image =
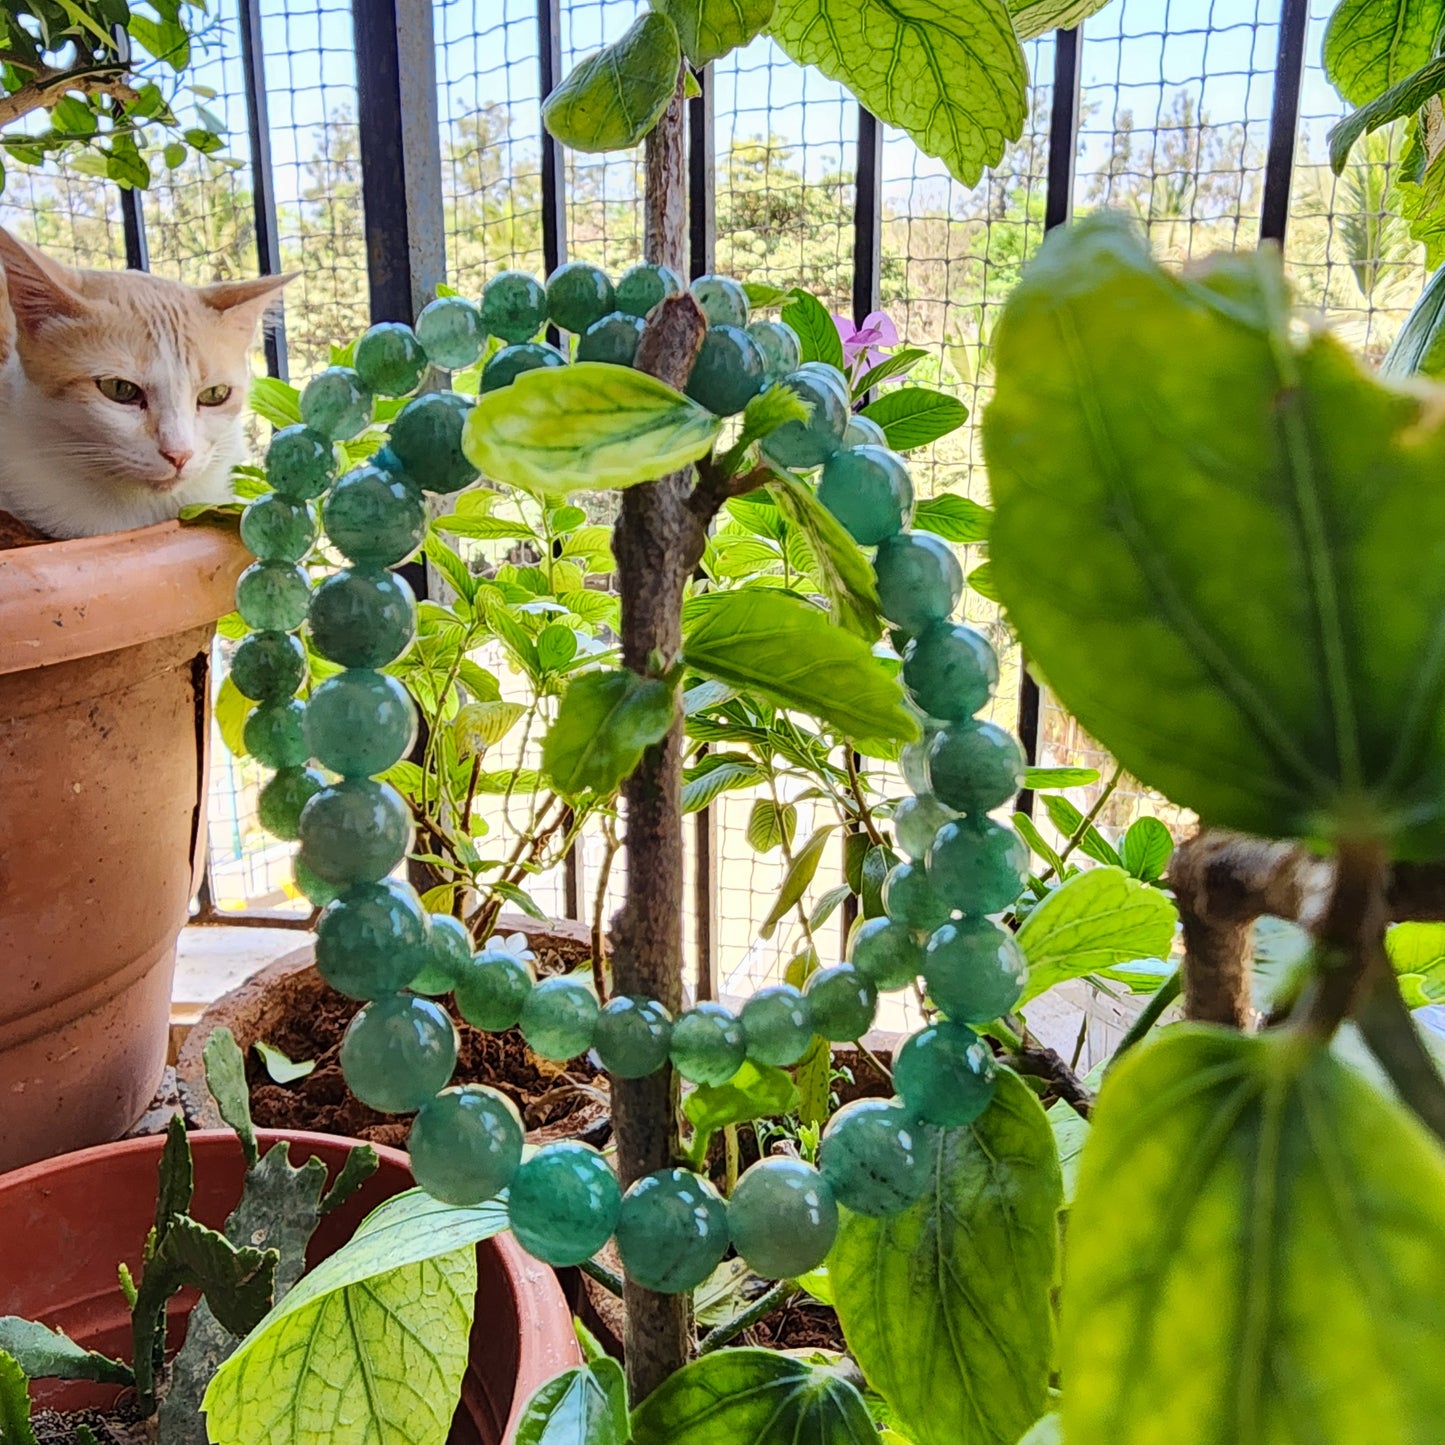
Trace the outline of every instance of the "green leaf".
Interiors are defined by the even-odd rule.
[[[1041,799],[1053,825],[1067,838],[1079,838],[1078,848],[1086,855],[1107,866],[1120,866],[1121,861],[1117,852],[1103,837],[1092,823],[1086,824],[1084,816],[1074,804],[1060,796],[1048,796]]]
[[[1008,142],[1020,137],[1027,114],[1027,66],[1004,0],[903,0],[779,0],[770,33],[796,63],[816,65],[825,75],[844,84],[861,103],[887,123],[907,132],[926,155],[942,159],[962,185],[975,187],[986,168],[1001,160]]]
[[[1033,39],[1051,30],[1074,28],[1106,6],[1111,0],[1009,0],[1008,8],[1019,40]]]
[[[252,410],[264,420],[279,428],[301,423],[298,389],[277,378],[259,377],[252,380],[249,393],[249,404]]]
[[[848,1346],[872,1386],[896,1412],[901,1427],[917,1445],[1013,1445],[1045,1408],[1053,1342],[1050,1297],[1057,1257],[1057,1213],[1063,1197],[1059,1164],[1048,1120],[1036,1098],[1014,1073],[1000,1069],[995,1101],[972,1126],[940,1133],[932,1186],[918,1203],[892,1218],[874,1219],[844,1210],[837,1242],[828,1260],[830,1279]]]
[[[767,437],[774,431],[791,421],[806,423],[811,418],[811,407],[788,386],[772,385],[749,400],[744,410],[742,426],[737,447]]]
[[[184,164],[189,152],[186,146],[182,142],[172,141],[165,146],[162,153],[164,163],[168,169],[173,170],[177,169]]]
[[[794,330],[800,341],[802,362],[818,361],[845,371],[845,358],[838,328],[827,308],[812,294],[800,288],[794,288],[780,310],[780,319]],[[780,10],[786,7],[788,0],[784,0]]]
[[[0,1441],[7,1445],[40,1445],[30,1424],[31,1409],[27,1376],[14,1357],[0,1349]]]
[[[1380,365],[1380,376],[1397,380],[1421,374],[1437,378],[1445,371],[1445,266],[1435,271],[1401,327]]]
[[[925,446],[962,426],[969,416],[966,406],[955,397],[936,391],[919,387],[903,387],[885,393],[862,410],[862,414],[883,428],[890,449],[902,452]]]
[[[796,829],[797,809],[791,804],[781,804],[769,799],[757,799],[750,810],[746,833],[747,841],[756,852],[765,853],[782,847],[785,841],[790,845]]]
[[[991,566],[986,562],[971,570],[966,579],[969,587],[992,602],[1001,602],[994,582]]]
[[[843,902],[854,893],[852,888],[845,883],[827,891],[818,900],[809,918],[809,927],[814,930],[823,926]]]
[[[18,1317],[0,1317],[0,1349],[15,1360],[29,1379],[66,1379],[127,1386],[133,1383],[133,1373],[127,1364],[83,1348],[58,1331]]]
[[[676,87],[682,51],[677,30],[669,17],[651,10],[638,18],[618,41],[580,61],[542,105],[542,118],[547,130],[567,147],[589,153],[629,149],[640,143],[659,121]]]
[[[551,497],[575,491],[625,487],[656,479],[689,464],[710,451],[722,420],[655,378],[634,369],[584,361],[565,367],[538,368],[521,374],[511,386],[484,394],[466,422],[463,450],[487,477]]]
[[[699,68],[749,43],[765,30],[772,17],[775,0],[654,0],[656,9],[672,20],[677,30],[683,52],[692,65]]]
[[[1031,790],[1060,789],[1078,786],[1088,786],[1098,782],[1100,776],[1097,769],[1082,767],[1030,767],[1025,770],[1024,788]]]
[[[524,523],[485,515],[463,515],[454,513],[436,519],[432,525],[454,536],[485,540],[536,540],[536,531]]]
[[[705,758],[689,775],[683,789],[682,801],[684,813],[692,813],[708,806],[724,792],[754,787],[767,781],[768,771],[756,762],[736,754],[717,754]]]
[[[990,509],[977,502],[954,493],[944,493],[935,497],[920,500],[915,506],[911,525],[916,529],[929,531],[951,542],[962,544],[982,542],[987,540],[993,513]]]
[[[528,710],[526,704],[489,699],[464,704],[451,724],[458,755],[468,757],[479,755],[499,743]]]
[[[840,522],[819,502],[813,489],[792,474],[780,474],[768,489],[786,519],[804,535],[816,565],[823,592],[837,621],[846,629],[870,644],[880,636],[883,624],[874,574],[870,562]]]
[[[748,280],[741,282],[750,306],[754,310],[769,308],[782,305],[789,298],[790,290],[767,283]]]
[[[275,1083],[283,1085],[295,1082],[310,1075],[316,1068],[317,1060],[293,1061],[282,1050],[267,1042],[258,1040],[252,1045],[266,1069],[268,1077]]]
[[[673,690],[661,681],[643,678],[626,668],[582,674],[571,682],[543,745],[543,770],[559,790],[570,797],[588,790],[610,795],[635,770],[646,748],[664,738],[677,712]]]
[[[829,1115],[832,1056],[830,1042],[821,1037],[815,1037],[803,1056],[794,1067],[795,1078],[799,1089],[798,1118],[804,1126],[820,1127],[827,1122]]]
[[[1396,856],[1437,858],[1445,849],[1445,570],[1435,565],[1435,539],[1445,534],[1445,443],[1432,402],[1379,385],[1326,331],[1292,331],[1278,264],[1268,253],[1219,259],[1186,279],[1160,270],[1134,227],[1101,213],[1050,236],[1009,300],[997,343],[997,389],[983,429],[996,510],[990,560],[1021,642],[1065,707],[1131,774],[1214,825],[1271,837],[1335,838],[1345,832],[1392,839]],[[1087,566],[1059,566],[1060,557],[1089,558]]]
[[[1119,847],[1120,859],[1126,871],[1136,878],[1150,883],[1162,877],[1174,850],[1174,840],[1168,828],[1158,818],[1143,817],[1138,819],[1127,829]]]
[[[250,1110],[249,1087],[246,1078],[244,1057],[230,1029],[222,1025],[207,1037],[203,1050],[206,1083],[222,1118],[236,1132],[249,1168],[258,1158],[258,1147]],[[301,1073],[291,1077],[303,1077],[310,1069],[304,1067]],[[265,1046],[257,1044],[258,1053]]]
[[[706,1355],[673,1374],[638,1407],[632,1418],[633,1445],[804,1445],[877,1445],[877,1434],[861,1396],[842,1374],[764,1349],[730,1349]]]
[[[785,876],[778,896],[759,930],[759,936],[764,939],[770,938],[777,925],[800,901],[815,877],[828,841],[834,829],[834,825],[826,825],[815,832],[804,846],[795,856]]]
[[[1413,115],[1431,99],[1445,90],[1445,56],[1431,60],[1331,127],[1326,137],[1331,166],[1337,176],[1343,171],[1352,148],[1360,138],[1402,117]]]
[[[855,401],[885,381],[905,376],[921,361],[927,358],[929,354],[925,349],[914,347],[903,347],[867,369],[853,385],[852,394]]]
[[[470,602],[476,599],[481,583],[457,552],[446,544],[435,531],[430,531],[424,541],[423,550],[426,557],[442,574],[455,591]]]
[[[705,1158],[708,1144],[715,1133],[729,1125],[795,1112],[799,1102],[799,1094],[793,1078],[780,1068],[747,1060],[728,1083],[721,1085],[701,1085],[688,1094],[683,1101],[683,1112],[696,1133],[687,1153],[696,1163]]]
[[[255,704],[241,694],[228,674],[222,681],[216,697],[213,714],[224,744],[232,755],[241,758],[248,756],[243,737],[245,723]]]
[[[169,1120],[158,1169],[157,1201],[153,1234],[147,1245],[147,1259],[160,1246],[177,1218],[187,1213],[193,1196],[193,1163],[184,1119],[177,1115]]]
[[[684,638],[684,655],[689,666],[712,678],[745,689],[755,689],[782,705],[811,714],[846,737],[910,740],[918,735],[917,725],[903,708],[900,683],[889,675],[863,639],[833,624],[825,613],[808,603],[772,589],[743,589],[709,595]]]
[[[1174,904],[1166,894],[1113,867],[1100,867],[1076,874],[1055,888],[1029,915],[1015,936],[1030,965],[1021,1006],[1058,983],[1143,958],[1168,958],[1178,917]]]
[[[1445,923],[1411,922],[1393,925],[1386,932],[1386,949],[1391,964],[1400,979],[1402,990],[1414,1006],[1445,1002]]]
[[[527,1403],[513,1435],[514,1445],[625,1445],[629,1437],[629,1427],[626,1385],[621,1366],[612,1358],[604,1356],[565,1371],[542,1385]]]
[[[1068,1225],[1068,1278],[1061,1327],[1064,1435],[1070,1445],[1135,1445],[1167,1439],[1173,1445],[1259,1445],[1308,1440],[1313,1445],[1404,1445],[1433,1438],[1445,1413],[1445,1378],[1435,1366],[1445,1323],[1445,1157],[1414,1119],[1305,1036],[1283,1032],[1246,1035],[1185,1025],[1128,1054],[1106,1079],[1098,1102]]]
[[[1016,813],[1013,818],[1014,827],[1033,853],[1053,869],[1056,875],[1063,877],[1065,864],[1056,851],[1043,837],[1031,817],[1022,813]]]
[[[1075,1195],[1081,1158],[1090,1127],[1089,1122],[1064,1100],[1058,1100],[1049,1109],[1047,1115],[1059,1156],[1065,1205],[1071,1204]]]
[[[1435,54],[1436,41],[1445,20],[1445,4],[1440,0],[1399,0],[1384,6],[1377,0],[1342,0],[1330,17],[1323,43],[1323,62],[1326,75],[1344,100],[1355,106],[1367,104],[1429,62]]]

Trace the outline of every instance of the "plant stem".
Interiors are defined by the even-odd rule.
[[[1168,1007],[1179,997],[1182,987],[1181,970],[1177,969],[1161,985],[1127,1031],[1108,1064],[1111,1069],[1125,1053],[1141,1041],[1151,1030]]]
[[[725,1176],[725,1195],[730,1198],[736,1186],[740,1172],[740,1153],[738,1132],[735,1123],[724,1126]]]
[[[606,845],[598,875],[591,930],[593,979],[599,1002],[606,1003],[610,995],[609,983],[603,957],[604,914],[607,889],[614,860],[621,846],[612,818],[607,818],[604,827]]]
[[[578,1267],[581,1272],[595,1281],[619,1299],[623,1297],[624,1285],[621,1277],[593,1260],[589,1259],[582,1262]]]
[[[698,1346],[699,1356],[709,1354],[725,1345],[761,1321],[785,1306],[801,1291],[792,1280],[784,1280],[777,1283],[743,1312],[711,1331]]]
[[[1364,1039],[1406,1104],[1436,1137],[1445,1142],[1445,1085],[1400,994],[1398,983],[1392,972],[1380,971],[1356,1015]]]
[[[1374,842],[1342,842],[1337,849],[1335,872],[1324,914],[1313,931],[1316,944],[1316,970],[1296,1015],[1300,1029],[1328,1041],[1376,977],[1390,968],[1385,952],[1387,857],[1383,846]]]
[[[1058,855],[1060,863],[1064,863],[1077,848],[1102,812],[1104,807],[1121,782],[1123,775],[1123,765],[1116,765],[1112,775],[1093,805],[1077,826]],[[1046,882],[1056,871],[1052,864],[1041,876],[1041,881]]]
[[[856,756],[851,746],[845,744],[844,751],[846,767],[851,791],[858,806],[858,816],[873,846],[884,846],[884,842],[876,827],[870,810],[863,796]]]

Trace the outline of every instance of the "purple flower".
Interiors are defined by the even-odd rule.
[[[835,313],[832,318],[838,330],[848,368],[855,376],[884,360],[888,349],[898,345],[900,340],[895,325],[885,313],[877,311],[868,315],[859,327],[846,318]]]

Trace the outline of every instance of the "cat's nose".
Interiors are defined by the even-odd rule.
[[[162,448],[161,455],[174,466],[177,474],[181,473],[194,454],[192,450],[169,450]]]

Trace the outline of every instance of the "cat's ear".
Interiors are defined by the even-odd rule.
[[[46,322],[59,317],[79,317],[85,313],[86,304],[73,288],[74,278],[67,269],[0,228],[0,267],[10,308],[19,329],[34,335]]]
[[[279,276],[264,276],[251,279],[218,283],[198,288],[197,294],[204,305],[249,333],[272,306],[279,302],[281,291],[300,273],[290,273]]]

